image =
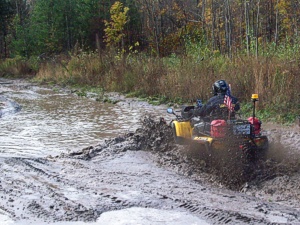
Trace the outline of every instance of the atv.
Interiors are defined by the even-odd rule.
[[[194,106],[185,106],[181,111],[181,115],[176,114],[172,108],[168,108],[167,112],[176,116],[176,118],[169,123],[173,131],[174,140],[178,144],[196,144],[200,147],[204,148],[207,153],[211,155],[217,152],[236,151],[240,152],[246,160],[254,160],[260,158],[262,159],[266,157],[268,146],[268,137],[261,134],[261,122],[255,115],[255,104],[258,99],[258,94],[253,94],[251,99],[253,103],[253,115],[247,119],[240,119],[232,118],[229,116],[227,120],[221,119],[204,120],[193,115]]]

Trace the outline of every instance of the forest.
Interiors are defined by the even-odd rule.
[[[103,91],[117,91],[138,96],[146,96],[157,102],[171,101],[175,102],[188,101],[192,102],[199,98],[206,100],[211,96],[211,84],[218,79],[226,79],[232,86],[232,91],[247,108],[252,93],[258,93],[260,97],[259,107],[261,116],[283,122],[292,122],[299,113],[300,103],[298,90],[300,85],[299,75],[300,67],[299,61],[300,1],[296,0],[126,0],[119,1],[99,0],[0,0],[0,76],[29,76],[42,82],[93,87]]]

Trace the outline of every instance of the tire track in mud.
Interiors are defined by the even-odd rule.
[[[255,224],[268,224],[268,221],[262,218],[260,219],[254,218],[250,216],[246,216],[236,212],[231,212],[227,210],[223,210],[209,207],[207,206],[203,206],[203,203],[200,202],[198,203],[194,201],[189,201],[176,199],[172,199],[178,208],[182,208],[191,213],[200,217],[200,218],[204,218],[211,224],[246,224],[244,223],[250,224],[248,223]],[[163,196],[164,198],[168,198],[167,196]]]
[[[198,196],[196,195],[191,196],[188,198],[184,199],[169,197],[165,195],[162,196],[163,199],[171,199],[174,203],[172,209],[180,208],[184,209],[194,215],[204,219],[211,224],[255,224],[257,225],[262,224],[266,225],[267,224],[271,225],[276,224],[300,224],[299,215],[300,217],[299,211],[291,208],[282,208],[276,204],[272,204],[262,203],[259,201],[252,203],[253,199],[241,196],[235,195],[232,192],[231,195],[219,193],[219,206],[211,207],[209,201],[204,201],[199,195],[203,195],[211,197],[215,195],[209,191],[205,192],[206,188],[202,188],[204,189],[200,189]],[[222,203],[228,201],[228,198],[233,200],[232,208],[228,207],[222,207]],[[236,205],[238,209],[240,206],[240,211],[235,209]],[[249,211],[245,210],[244,207],[248,207]],[[246,201],[249,205],[245,204]]]
[[[2,187],[5,186],[11,190],[8,201],[1,201],[1,208],[10,213],[11,216],[17,219],[28,219],[32,217],[43,218],[44,220],[57,221],[75,221],[79,220],[92,221],[99,216],[99,212],[95,214],[94,210],[91,210],[79,203],[66,198],[59,190],[61,186],[69,185],[68,182],[52,171],[47,170],[47,165],[48,161],[44,159],[35,159],[13,158],[5,159],[3,163],[14,169],[8,172],[11,174],[14,173],[9,179],[5,178],[1,180]],[[7,194],[6,188],[2,188],[1,193]],[[24,195],[33,198],[30,200],[25,200]],[[10,201],[16,204],[6,204]],[[22,208],[21,212],[18,211]],[[17,210],[14,208],[18,207]]]

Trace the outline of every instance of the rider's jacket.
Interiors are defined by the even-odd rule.
[[[215,96],[214,96],[208,100],[208,102],[199,109],[195,109],[194,114],[195,116],[199,116],[203,118],[218,119],[227,119],[229,114],[229,111],[227,107],[224,102],[224,99],[225,95],[223,94],[219,94]],[[232,107],[234,107],[234,112],[231,112],[231,117],[234,117],[236,112],[240,109],[240,106],[237,98],[232,96],[231,95],[232,103]]]

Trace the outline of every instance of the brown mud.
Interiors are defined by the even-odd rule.
[[[174,143],[171,129],[167,121],[151,114],[142,117],[139,127],[136,131],[110,138],[103,139],[98,145],[86,147],[80,150],[46,157],[12,157],[6,156],[0,158],[0,211],[11,217],[14,221],[28,221],[38,223],[50,223],[72,221],[92,222],[100,218],[102,213],[136,207],[187,212],[212,224],[300,224],[300,154],[299,150],[300,134],[298,127],[280,127],[271,125],[265,128],[265,134],[269,137],[270,143],[267,159],[247,164],[239,162],[240,156],[232,151],[211,155],[193,144],[179,146]]]
[[[106,152],[106,143],[110,146],[115,153],[131,150],[137,151],[141,150],[150,152],[152,159],[157,162],[160,167],[180,175],[193,181],[197,184],[207,184],[199,190],[219,188],[229,189],[257,197],[256,202],[260,202],[256,207],[258,211],[263,213],[267,216],[250,217],[240,214],[239,210],[235,212],[220,209],[220,213],[212,212],[217,219],[211,221],[209,217],[204,216],[205,219],[212,223],[220,222],[232,224],[245,223],[267,223],[269,218],[273,222],[277,215],[272,215],[269,210],[277,204],[283,205],[287,207],[292,207],[295,211],[290,213],[288,217],[281,210],[281,215],[286,219],[280,219],[276,222],[285,223],[299,223],[300,191],[299,170],[300,166],[299,161],[299,154],[296,158],[297,153],[297,149],[289,149],[281,147],[273,138],[279,139],[267,132],[265,133],[270,136],[271,145],[266,160],[258,160],[252,163],[239,164],[235,154],[234,156],[229,152],[222,155],[218,155],[212,160],[205,150],[191,144],[181,146],[174,144],[171,128],[162,119],[155,121],[149,116],[145,116],[142,122],[141,128],[135,132],[106,142],[105,146],[91,147],[79,152],[75,152],[69,155],[84,160],[93,160],[93,158],[98,157]],[[196,211],[203,217],[203,207],[199,207],[207,204],[209,201],[192,201],[189,203],[184,203],[180,206],[189,209],[193,212]],[[298,135],[297,131],[286,130],[281,138],[293,137],[294,139]],[[244,196],[242,201],[237,200],[236,204],[242,208],[247,207],[244,201],[250,201]],[[174,201],[184,202],[188,201],[188,199],[177,199]],[[272,130],[273,134],[280,133],[278,130]],[[247,212],[252,215],[256,210]],[[294,156],[292,159],[288,156],[290,153]],[[230,197],[238,198],[239,194]],[[218,202],[222,204],[221,196]],[[115,150],[114,145],[120,146]],[[196,193],[195,198],[200,198]],[[179,187],[181,182],[177,182]],[[219,207],[215,207],[217,212]],[[188,187],[185,191],[189,191]],[[224,218],[224,221],[219,218]]]

